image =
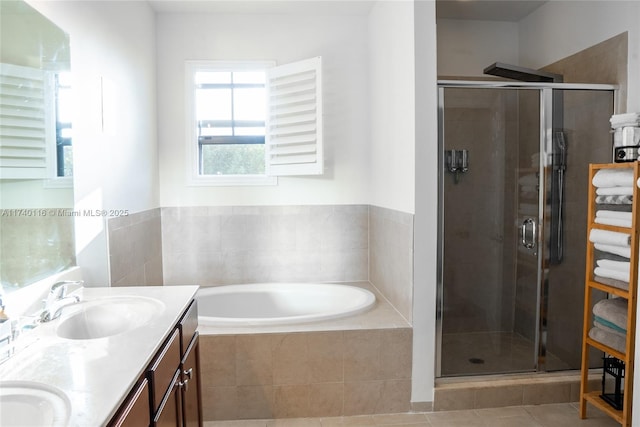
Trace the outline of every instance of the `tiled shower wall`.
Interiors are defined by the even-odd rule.
[[[162,245],[161,234],[161,210],[157,208],[125,216],[108,219],[109,252],[111,279],[111,286],[142,286],[163,285]]]

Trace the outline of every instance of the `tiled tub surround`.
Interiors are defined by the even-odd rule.
[[[200,325],[201,341],[201,361],[204,420],[219,420],[334,416],[405,412],[410,411],[412,347],[412,330],[409,324],[378,292],[376,306],[366,313],[346,318],[306,324],[263,327],[259,332],[254,328],[223,328]],[[366,287],[376,292],[367,282],[349,284]]]
[[[326,206],[184,207],[162,207],[162,225],[164,284],[196,283],[202,285],[236,284],[261,282],[332,281],[336,282],[368,280],[369,243],[368,228],[369,207],[365,205],[332,205]]]
[[[154,286],[163,284],[163,268],[161,230],[161,210],[157,208],[125,216],[115,217],[108,220],[109,251],[111,279],[111,286],[126,286],[139,285]],[[198,284],[194,282],[183,282],[180,284]]]
[[[369,206],[369,279],[405,318],[412,322],[413,270],[413,215],[376,206]]]
[[[74,219],[69,208],[48,208],[44,209],[14,209],[0,210],[0,262],[1,268],[0,282],[7,285],[31,283],[55,272],[61,271],[75,264],[74,229]],[[16,215],[15,211],[24,211],[34,215]]]

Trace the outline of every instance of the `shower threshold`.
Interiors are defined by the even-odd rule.
[[[442,378],[436,380],[433,409],[439,411],[492,408],[513,406],[579,402],[580,370],[558,372],[540,372]],[[601,386],[602,370],[592,369],[589,375],[589,389],[596,389]]]

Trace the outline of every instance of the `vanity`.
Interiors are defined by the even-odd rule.
[[[44,404],[48,411],[61,412],[53,415],[52,425],[83,426],[202,426],[199,372],[199,339],[197,331],[197,307],[194,298],[198,286],[159,286],[154,287],[82,288],[73,293],[81,301],[64,307],[59,318],[38,325],[18,338],[16,352],[0,365],[0,389],[15,386],[38,391],[26,393],[43,400],[50,394],[57,396]]]

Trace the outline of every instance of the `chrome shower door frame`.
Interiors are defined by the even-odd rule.
[[[435,370],[436,378],[442,377],[442,356],[444,273],[444,199],[445,155],[444,114],[444,93],[446,88],[520,89],[538,90],[540,99],[539,183],[538,200],[537,243],[537,260],[536,325],[534,345],[536,352],[532,356],[532,372],[544,371],[547,351],[547,318],[549,275],[549,254],[545,242],[550,241],[550,218],[545,211],[546,198],[550,191],[551,183],[549,177],[552,172],[553,134],[554,130],[553,115],[553,89],[566,90],[599,90],[614,91],[614,101],[618,90],[616,85],[591,84],[504,82],[460,81],[438,81],[438,208],[437,247],[436,340],[436,363]]]

